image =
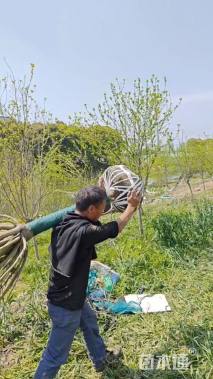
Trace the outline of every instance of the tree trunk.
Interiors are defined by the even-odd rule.
[[[35,255],[38,261],[39,260],[40,260],[39,252],[38,249],[38,245],[37,241],[35,237],[33,237],[33,243],[34,247]]]
[[[191,196],[191,199],[194,200],[194,197],[191,185],[190,180],[190,178],[188,178],[187,177],[186,182],[189,188]]]
[[[205,183],[204,178],[204,174],[203,171],[201,175],[202,177],[202,182],[204,191],[206,191]]]
[[[145,235],[144,234],[144,228],[142,216],[143,210],[142,212],[142,208],[143,207],[139,206],[138,211],[139,224],[139,228],[141,236]]]
[[[175,190],[176,190],[177,187],[183,178],[183,175],[179,175],[181,176],[179,177],[177,182],[176,182],[175,186],[170,189],[169,188],[169,192],[171,192]]]
[[[164,172],[166,184],[167,191],[169,188],[168,173],[167,167],[164,166]]]

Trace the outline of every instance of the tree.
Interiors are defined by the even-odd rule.
[[[0,83],[2,95],[0,99],[0,111],[4,117],[0,124],[1,143],[0,141],[1,169],[0,181],[1,189],[5,199],[10,205],[16,216],[25,222],[38,216],[42,201],[48,192],[46,178],[48,167],[55,155],[56,145],[47,151],[47,143],[49,136],[49,126],[50,116],[45,109],[45,107],[40,109],[35,100],[35,86],[33,85],[34,65],[31,65],[31,70],[28,77],[26,75],[23,80],[16,81],[12,72],[10,76],[1,80]]]
[[[59,123],[61,124],[51,125],[51,134],[54,140],[60,139],[61,166],[69,176],[69,167],[75,168],[76,175],[90,179],[95,177],[109,166],[115,164],[121,153],[121,149],[123,142],[122,138],[119,132],[107,126],[101,126],[97,125],[89,126],[83,126],[79,124],[74,124],[68,125]]]
[[[0,184],[2,200],[9,205],[11,212],[17,217],[19,221],[26,222],[37,217],[42,207],[44,199],[53,191],[54,183],[49,181],[49,168],[56,158],[56,153],[59,146],[54,143],[48,150],[49,128],[49,123],[51,119],[51,115],[46,111],[45,106],[40,108],[36,102],[35,97],[35,86],[33,85],[34,65],[31,65],[30,73],[21,80],[17,81],[11,71],[9,76],[0,80],[0,112],[2,116],[0,123],[0,158],[1,162],[0,173]]]
[[[204,191],[205,189],[205,175],[212,175],[213,159],[213,143],[211,139],[190,139],[184,142],[182,137],[182,141],[179,141],[179,145],[175,148],[173,145],[173,156],[176,162],[176,167],[180,175],[178,182],[180,182],[180,180],[184,180],[188,187],[193,200],[193,191],[191,183],[192,178],[197,175],[200,175],[202,180]]]
[[[169,186],[170,180],[172,176],[176,176],[177,174],[177,167],[176,167],[174,159],[172,155],[172,150],[170,145],[166,145],[166,146],[162,148],[162,149],[157,156],[151,170],[151,178],[157,181],[157,186],[163,187],[161,186],[166,186],[167,190],[170,191]]]
[[[125,89],[125,79],[121,84],[117,79],[115,83],[111,83],[111,90],[110,95],[104,94],[104,101],[90,111],[85,104],[86,110],[85,114],[78,116],[80,120],[87,124],[95,124],[111,126],[121,133],[123,140],[122,153],[117,163],[124,163],[143,179],[144,185],[146,190],[152,167],[157,157],[169,139],[171,139],[171,133],[169,132],[168,125],[172,117],[177,105],[173,106],[170,97],[169,93],[166,88],[166,79],[164,82],[164,88],[161,89],[159,80],[153,76],[143,84],[140,78],[134,80],[132,92]]]
[[[206,139],[205,148],[205,156],[206,154],[205,165],[207,174],[213,177],[213,139]]]

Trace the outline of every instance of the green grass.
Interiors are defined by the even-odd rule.
[[[60,371],[59,378],[63,379],[80,378],[84,379],[99,378],[113,379],[160,378],[166,379],[191,378],[197,379],[206,378],[213,379],[213,277],[212,272],[213,264],[212,257],[213,247],[210,239],[198,247],[190,243],[188,249],[184,247],[184,254],[180,254],[178,250],[174,254],[174,248],[163,243],[153,226],[153,220],[160,220],[162,208],[160,204],[158,207],[147,207],[144,214],[146,235],[142,240],[138,231],[137,219],[133,220],[123,233],[115,240],[106,241],[98,247],[98,259],[109,265],[121,274],[121,280],[114,290],[113,297],[117,298],[125,294],[137,292],[141,287],[145,287],[147,293],[165,293],[173,312],[168,313],[129,315],[113,315],[98,311],[98,319],[102,336],[109,345],[120,345],[124,353],[124,358],[116,368],[107,370],[102,376],[95,373],[88,358],[81,333],[78,332],[73,344],[68,363]],[[39,239],[40,261],[36,260],[32,247],[21,278],[11,299],[2,309],[2,314],[0,327],[1,337],[0,346],[3,352],[1,356],[2,366],[0,379],[27,379],[32,377],[46,343],[50,329],[50,321],[47,313],[45,293],[48,282],[49,258],[48,248],[50,233],[45,233]],[[139,361],[141,354],[166,355],[170,356],[182,353],[187,354],[191,363],[190,369],[183,371],[161,370],[149,371],[139,371]],[[181,215],[186,208],[184,204],[178,205],[174,204],[165,207],[164,214]],[[189,204],[188,211],[195,212]],[[209,230],[208,237],[212,231],[209,223]]]

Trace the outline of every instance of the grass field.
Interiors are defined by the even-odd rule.
[[[116,367],[107,369],[103,374],[96,375],[88,358],[81,333],[78,332],[73,344],[68,363],[60,370],[59,379],[88,379],[97,378],[120,379],[153,378],[197,378],[213,378],[213,252],[212,235],[213,205],[209,203],[193,207],[190,203],[170,204],[163,202],[156,207],[150,205],[145,208],[144,220],[145,224],[145,237],[141,239],[138,229],[137,219],[133,220],[123,233],[115,240],[106,241],[98,247],[98,259],[102,262],[108,264],[121,274],[121,279],[113,293],[114,298],[130,293],[136,293],[143,286],[147,294],[164,293],[173,311],[168,313],[129,315],[113,315],[98,311],[98,317],[101,333],[108,346],[122,346],[124,357]],[[1,307],[0,341],[1,355],[1,379],[27,379],[32,378],[50,331],[50,322],[47,312],[45,294],[48,282],[49,258],[48,248],[50,233],[44,233],[39,239],[40,260],[36,261],[32,246],[29,252],[29,258],[11,300]],[[139,361],[142,354],[156,356],[166,356],[170,365],[166,370],[139,370]],[[172,370],[172,358],[183,353],[190,362],[188,369]]]

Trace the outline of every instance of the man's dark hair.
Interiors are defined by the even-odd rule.
[[[105,190],[97,186],[89,186],[89,187],[82,189],[77,193],[76,200],[76,209],[80,211],[85,211],[91,205],[95,205],[95,206],[101,203],[102,202],[107,200],[107,195]]]

